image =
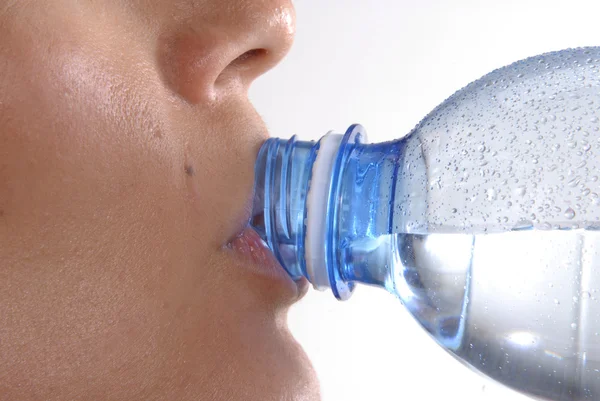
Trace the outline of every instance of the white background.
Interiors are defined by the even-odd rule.
[[[251,91],[251,98],[266,122],[273,136],[286,137],[296,134],[302,139],[316,139],[331,129],[343,133],[350,124],[357,122],[367,127],[370,143],[402,137],[424,116],[452,93],[492,70],[526,57],[570,47],[600,45],[600,1],[554,0],[541,1],[435,0],[297,0],[297,37],[292,51],[282,64],[257,82]],[[291,311],[289,320],[292,331],[308,353],[320,378],[324,401],[353,400],[399,400],[524,401],[528,399],[469,370],[440,348],[417,324],[396,299],[382,290],[360,287],[348,302],[339,302],[329,293],[318,293],[313,290]]]

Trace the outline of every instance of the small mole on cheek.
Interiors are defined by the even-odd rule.
[[[189,176],[194,176],[195,174],[195,172],[193,166],[189,165],[185,165],[184,167],[185,173]]]

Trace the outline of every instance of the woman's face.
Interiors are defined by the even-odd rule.
[[[291,45],[294,29],[294,13],[289,0],[67,0],[33,1],[0,0],[0,400],[305,400],[318,398],[318,386],[307,358],[286,329],[286,309],[304,293],[305,283],[297,285],[282,272],[257,268],[227,245],[246,224],[251,200],[254,160],[268,132],[246,97],[251,82],[280,61]]]

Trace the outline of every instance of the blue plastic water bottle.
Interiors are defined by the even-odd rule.
[[[271,139],[264,144],[257,159],[253,225],[292,277],[305,277],[318,289],[330,289],[338,299],[348,299],[358,282],[381,287],[394,294],[439,344],[470,366],[515,389],[548,400],[600,400],[600,47],[558,51],[523,60],[495,71],[468,85],[443,102],[401,140],[369,145],[364,128],[355,124],[343,135],[329,133],[317,142]]]

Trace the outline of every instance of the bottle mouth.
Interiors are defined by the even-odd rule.
[[[336,219],[341,181],[340,177],[354,144],[362,142],[366,137],[362,125],[352,125],[343,136],[330,132],[318,141],[298,141],[295,136],[288,140],[273,138],[266,141],[261,148],[255,166],[255,183],[253,212],[250,224],[267,244],[283,267],[294,280],[304,277],[317,289],[322,290],[330,288],[338,299],[348,299],[355,285],[345,282],[341,276],[337,251],[337,223]]]
[[[313,142],[297,141],[295,136],[288,140],[273,138],[266,141],[261,148],[255,166],[254,203],[252,217],[250,223],[271,249],[280,263],[292,278],[296,280],[307,276],[304,255],[305,222],[306,214],[306,197],[312,166],[319,146]]]

